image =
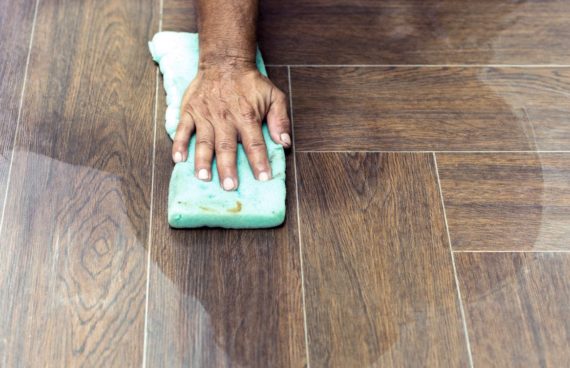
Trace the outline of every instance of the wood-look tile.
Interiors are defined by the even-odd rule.
[[[479,154],[438,154],[437,159],[452,245],[457,250],[570,250],[570,153],[502,153],[494,154]]]
[[[35,5],[35,0],[13,2],[8,0],[0,0],[0,41],[3,51],[0,55],[0,214],[3,207],[5,195],[6,184],[13,145],[21,94],[24,80],[25,69],[33,20]]]
[[[570,285],[570,254],[556,253],[458,253],[455,258],[459,276],[463,301],[465,308],[474,363],[475,367],[566,367],[570,361]]]
[[[524,64],[540,63],[568,64],[570,60],[570,41],[565,35],[570,33],[570,2],[564,1],[546,0],[517,1],[397,0],[382,1],[370,0],[355,1],[345,0],[286,1],[266,0],[261,2],[260,42],[269,62],[283,64]]]
[[[167,205],[168,185],[172,169],[171,156],[171,142],[162,129],[162,117],[159,124],[155,170],[155,192],[154,199],[147,338],[147,361],[149,367],[303,367],[306,363],[301,290],[299,250],[293,163],[292,154],[287,157],[287,215],[285,224],[275,229],[245,230],[204,229],[182,230],[171,229],[167,222]],[[282,90],[287,91],[287,68],[269,68],[270,77]],[[160,95],[159,117],[164,113],[164,96]]]
[[[303,253],[307,326],[311,365],[318,367],[410,367],[423,366],[452,367],[467,366],[468,359],[442,211],[433,158],[428,154],[334,153],[297,153],[301,233]]]
[[[8,367],[124,367],[142,365],[143,352],[146,269],[152,158],[153,113],[156,69],[149,56],[146,43],[158,27],[158,5],[152,0],[42,1],[39,5],[22,114],[15,150],[4,224],[1,230],[0,275],[0,365]]]
[[[566,1],[544,0],[521,1],[393,0],[386,1],[366,0],[356,1],[344,0],[283,1],[277,0],[262,0],[260,6],[259,41],[268,62],[274,64],[552,64],[570,64],[570,41],[566,35],[570,33],[570,3]],[[195,31],[195,10],[191,0],[164,0],[165,7],[164,20],[165,30]]]
[[[570,68],[471,68],[447,67],[334,68],[292,68],[291,73],[297,150],[439,150],[570,150],[570,106],[568,98],[570,91]]]
[[[188,32],[197,32],[197,22],[196,1],[192,0],[163,0],[163,14],[162,18],[163,22],[163,30],[167,31]]]

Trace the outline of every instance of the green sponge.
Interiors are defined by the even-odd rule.
[[[254,177],[241,143],[238,145],[237,164],[239,183],[238,190],[227,192],[220,187],[215,160],[212,166],[212,182],[205,182],[196,178],[194,172],[194,158],[195,136],[190,140],[188,160],[175,165],[170,182],[168,202],[168,223],[175,228],[217,227],[232,228],[266,228],[280,225],[285,219],[285,156],[283,147],[273,142],[264,123],[262,128],[272,169],[272,179],[265,182],[257,181]],[[194,33],[160,32],[155,35],[149,45],[153,59],[157,62],[163,75],[164,85],[167,95],[166,128],[168,135],[173,139],[176,130],[182,98],[186,88],[197,73],[199,52],[198,35]],[[260,53],[257,53],[257,64],[260,72],[267,75]]]

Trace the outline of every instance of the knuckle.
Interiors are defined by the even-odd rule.
[[[178,132],[175,136],[173,142],[174,145],[180,145],[184,144],[188,141],[189,137],[189,135],[184,132]]]
[[[283,117],[278,118],[276,123],[279,127],[284,128],[288,128],[290,124],[289,118],[287,116],[283,116]]]
[[[287,101],[287,95],[282,91],[278,89],[276,89],[276,92],[275,92],[277,100],[279,100],[281,102],[286,103]]]
[[[183,143],[180,142],[173,145],[172,148],[173,153],[181,151],[184,152],[186,149],[187,145]]]
[[[225,108],[224,108],[219,111],[218,116],[221,120],[226,121],[228,120],[231,115],[229,110]]]
[[[216,145],[218,146],[215,148],[219,151],[224,152],[230,152],[235,150],[236,148],[236,142],[234,142],[228,139],[221,139],[217,141]]]
[[[194,110],[193,106],[189,103],[184,103],[186,104],[183,104],[181,111],[184,117],[186,115],[190,116],[192,115],[192,111]]]
[[[214,145],[212,141],[209,137],[200,137],[199,139],[198,137],[196,143],[201,146],[211,149],[215,148],[214,147]]]
[[[245,148],[246,150],[247,151],[251,153],[256,153],[265,152],[265,145],[263,141],[257,140],[255,140],[248,143]]]
[[[254,109],[252,108],[246,108],[241,112],[241,116],[244,122],[247,123],[257,123],[258,120],[257,115]]]
[[[191,127],[190,123],[185,119],[183,118],[178,125],[176,130],[176,134],[179,135],[189,135],[189,130],[190,132]]]

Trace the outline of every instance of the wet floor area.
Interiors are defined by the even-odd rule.
[[[196,10],[191,0],[29,0],[16,2],[0,0],[0,175],[0,367],[565,367],[570,365],[570,40],[570,1],[470,1],[370,0],[260,1],[259,42],[272,81],[289,96],[295,146],[287,154],[287,211],[284,225],[265,230],[171,229],[167,221],[168,186],[172,170],[171,143],[163,128],[166,104],[160,75],[146,45],[157,31],[196,31]]]

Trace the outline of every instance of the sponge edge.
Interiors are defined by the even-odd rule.
[[[272,171],[272,179],[265,182],[257,181],[254,177],[242,145],[238,144],[237,161],[239,184],[238,190],[227,192],[220,187],[215,158],[212,169],[212,180],[208,183],[195,178],[194,166],[195,136],[190,140],[188,160],[175,165],[170,182],[168,202],[168,223],[175,228],[217,227],[232,228],[267,228],[277,226],[284,222],[286,193],[285,180],[285,155],[282,147],[273,142],[264,123],[262,127]],[[187,86],[197,73],[199,51],[197,34],[170,32],[160,32],[155,35],[149,46],[153,59],[158,62],[163,75],[164,85],[167,95],[166,129],[171,139],[175,134],[182,98]],[[260,53],[258,51],[257,60],[258,67],[262,74],[267,75]]]

